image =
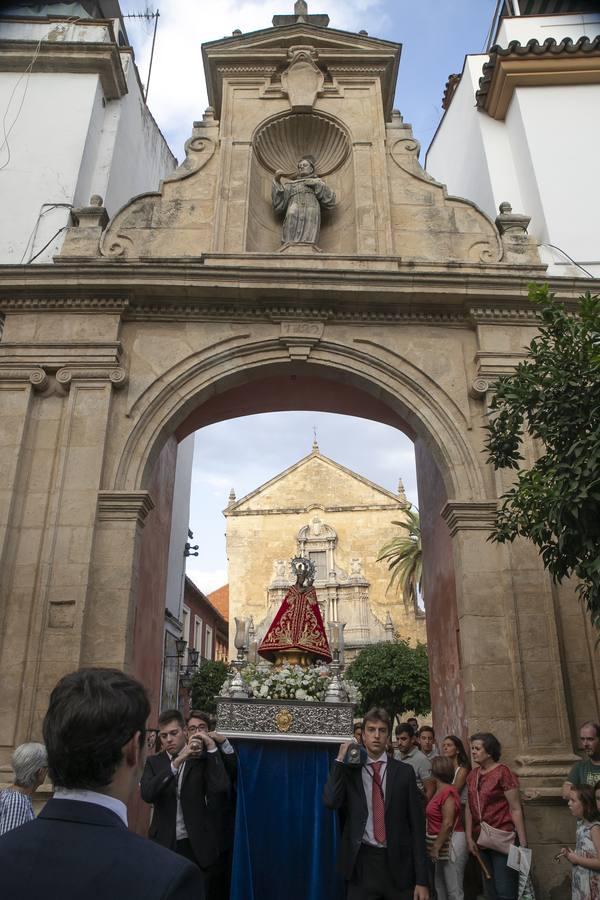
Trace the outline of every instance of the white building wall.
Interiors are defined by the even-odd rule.
[[[60,250],[69,218],[69,208],[88,205],[92,193],[102,196],[111,218],[133,195],[157,189],[162,178],[174,171],[177,162],[145,104],[130,50],[121,50],[119,56],[127,84],[127,93],[118,99],[106,99],[98,74],[62,71],[24,72],[2,71],[2,58],[0,53],[0,121],[4,118],[8,135],[0,154],[0,264],[49,263]],[[86,43],[114,44],[113,33],[105,24],[26,21],[19,22],[0,19],[0,39],[61,43],[77,42],[80,47]],[[5,141],[0,128],[0,146]]]
[[[463,196],[475,202],[494,219],[501,201],[510,201],[514,211],[531,215],[530,233],[543,245],[553,244],[598,278],[600,272],[600,156],[598,149],[600,138],[600,85],[541,86],[516,88],[505,121],[496,120],[476,108],[474,99],[487,55],[473,55],[466,58],[461,80],[427,153],[426,168],[429,174],[446,185],[450,194]],[[542,43],[548,36],[560,40],[569,35],[574,41],[585,35],[592,38],[600,32],[600,14],[511,18],[502,22],[497,42],[505,47],[511,39],[524,44],[533,37]],[[582,271],[570,263],[565,254],[542,245],[541,254],[552,275],[583,275]]]
[[[178,449],[174,488],[166,589],[166,610],[181,622],[185,566],[184,550],[188,537],[191,483],[195,435],[193,433],[179,443]]]

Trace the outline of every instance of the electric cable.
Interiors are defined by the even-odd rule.
[[[60,233],[69,227],[66,225],[60,228],[49,240],[41,249],[35,256],[28,260],[27,264],[30,264],[41,255],[44,251]]]
[[[35,240],[41,218],[49,212],[57,208],[66,208],[71,209],[73,208],[73,204],[65,202],[47,202],[41,204],[37,219],[34,227],[25,246],[20,262],[20,264],[23,264],[26,254],[31,244],[32,250],[35,245]],[[45,206],[47,209],[43,210]]]
[[[557,246],[547,242],[540,242],[538,246],[543,246],[552,248],[563,254],[570,262],[582,271],[589,277],[593,279],[595,276],[581,265],[574,260],[568,253],[561,248]]]

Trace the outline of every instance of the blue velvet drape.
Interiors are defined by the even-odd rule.
[[[334,869],[338,842],[337,816],[322,805],[323,788],[337,748],[330,745],[253,740],[236,742],[239,759],[238,792],[231,900],[342,900],[344,883]]]

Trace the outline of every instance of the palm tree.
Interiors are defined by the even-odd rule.
[[[412,507],[406,510],[406,521],[393,521],[392,524],[400,527],[405,532],[397,535],[381,548],[377,561],[387,562],[388,569],[391,574],[387,589],[389,591],[395,588],[396,592],[401,592],[407,608],[412,601],[414,608],[418,609],[418,599],[422,591],[422,555],[421,534],[419,512],[417,508]]]

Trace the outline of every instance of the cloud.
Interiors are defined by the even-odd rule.
[[[186,569],[186,574],[203,593],[208,594],[227,583],[227,573],[225,568],[219,568],[208,570],[195,566],[188,562]]]

